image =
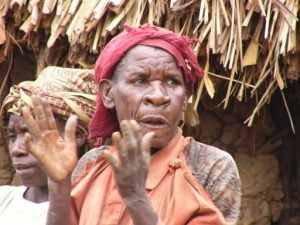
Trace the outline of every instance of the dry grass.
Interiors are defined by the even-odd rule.
[[[226,108],[231,98],[235,97],[240,101],[244,101],[245,91],[250,89],[252,96],[256,95],[259,89],[262,94],[253,113],[245,122],[250,126],[255,116],[264,104],[268,103],[272,95],[277,88],[283,90],[286,86],[286,79],[297,80],[299,75],[299,47],[300,39],[296,32],[297,18],[300,8],[298,0],[228,0],[121,0],[83,0],[0,0],[0,54],[0,62],[5,60],[11,49],[12,45],[28,46],[38,54],[47,45],[49,51],[53,50],[61,38],[67,38],[69,45],[64,48],[69,51],[67,55],[57,54],[48,54],[48,61],[57,63],[61,61],[59,57],[63,59],[63,65],[76,65],[80,67],[92,67],[96,57],[90,56],[99,54],[110,38],[120,32],[124,23],[136,26],[145,23],[153,24],[170,29],[181,35],[185,35],[199,40],[198,44],[194,46],[195,53],[206,60],[203,65],[205,73],[204,78],[199,82],[198,89],[191,102],[192,108],[196,109],[204,89],[208,92],[209,96],[213,98],[216,92],[212,77],[227,80],[228,84],[222,107]],[[216,67],[223,68],[224,74],[214,74]],[[209,59],[213,56],[219,60],[213,63]],[[238,89],[237,94],[233,95],[233,89]]]

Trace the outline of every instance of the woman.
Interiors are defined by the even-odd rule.
[[[198,142],[189,137],[184,138],[178,125],[182,114],[186,109],[187,102],[193,90],[193,85],[197,77],[201,77],[202,71],[190,45],[191,41],[159,27],[144,25],[136,28],[126,26],[124,32],[113,39],[102,52],[98,59],[95,69],[95,77],[100,89],[97,101],[97,108],[90,125],[90,136],[96,140],[96,144],[102,145],[107,137],[112,136],[114,146],[103,146],[97,150],[98,156],[91,162],[84,161],[83,171],[72,186],[71,196],[53,193],[57,200],[50,203],[54,206],[48,211],[54,216],[47,221],[48,225],[66,225],[132,224],[139,225],[170,224],[174,225],[219,224],[235,224],[238,217],[241,197],[239,176],[235,163],[229,154],[216,148]],[[24,108],[24,116],[29,127],[31,136],[26,139],[32,153],[36,156],[48,175],[58,183],[65,182],[73,170],[74,163],[61,161],[55,154],[49,154],[51,165],[42,156],[48,152],[38,146],[49,142],[45,135],[50,131],[55,132],[51,123],[47,127],[39,126],[52,117],[47,112],[49,107],[41,107],[42,102],[34,98],[36,112],[43,116],[34,120],[29,111]],[[51,149],[65,157],[70,149],[74,149],[74,127],[76,127],[76,119],[69,118],[64,141],[53,137]],[[71,206],[71,215],[66,214]],[[54,144],[61,143],[61,147]]]
[[[12,163],[15,169],[16,173],[23,186],[0,186],[0,224],[19,225],[23,224],[42,225],[46,224],[47,214],[49,203],[49,186],[53,189],[52,180],[47,178],[47,176],[41,168],[37,160],[32,154],[28,152],[28,146],[24,143],[29,129],[20,110],[23,107],[32,108],[31,96],[35,95],[48,100],[42,102],[48,107],[52,109],[54,113],[54,123],[61,137],[63,137],[66,120],[71,114],[77,114],[79,118],[78,126],[76,134],[76,142],[79,157],[89,148],[87,141],[87,126],[95,108],[95,95],[97,91],[97,87],[93,80],[93,71],[88,70],[70,69],[55,67],[48,67],[40,73],[35,81],[26,81],[12,87],[10,92],[4,101],[1,111],[2,124],[6,125],[9,142],[9,151]],[[77,158],[77,153],[69,155]],[[37,119],[40,115],[36,114]],[[47,145],[43,148],[47,149]]]

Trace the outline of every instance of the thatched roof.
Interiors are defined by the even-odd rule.
[[[256,114],[264,104],[268,102],[276,89],[284,90],[287,84],[287,80],[297,80],[299,76],[300,35],[297,15],[299,15],[300,5],[298,0],[200,0],[70,0],[0,0],[0,47],[0,62],[5,60],[14,45],[21,47],[28,46],[39,56],[37,60],[44,60],[46,64],[85,67],[93,67],[98,54],[112,37],[121,31],[124,23],[135,25],[146,23],[158,25],[172,30],[179,34],[188,36],[199,40],[198,44],[193,47],[205,72],[204,80],[199,81],[198,88],[192,102],[196,108],[203,90],[213,97],[216,91],[215,84],[220,79],[228,81],[227,90],[223,103],[226,109],[230,98],[234,97],[241,101],[245,100],[245,93],[250,92],[252,96],[259,94],[257,105],[252,114],[245,122],[250,126]]]

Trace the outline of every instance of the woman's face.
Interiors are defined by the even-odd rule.
[[[117,114],[119,121],[133,119],[137,121],[141,127],[143,133],[153,131],[155,135],[152,141],[152,148],[162,148],[169,142],[176,133],[178,124],[181,117],[181,113],[185,110],[187,99],[187,92],[181,70],[177,65],[175,59],[167,52],[158,48],[143,46],[136,46],[129,51],[116,68],[114,78],[112,82],[111,95]]]
[[[28,127],[23,117],[24,116],[10,115],[9,118],[8,126],[9,148],[10,156],[17,175],[22,182],[24,186],[28,186],[41,187],[47,186],[47,177],[41,168],[36,158],[29,152],[25,142],[24,136],[27,131],[28,133]],[[64,124],[57,123],[60,134],[63,130]]]

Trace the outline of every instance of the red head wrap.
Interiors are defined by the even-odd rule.
[[[101,79],[111,79],[112,77],[113,71],[118,62],[124,57],[127,51],[137,45],[143,45],[161,48],[171,54],[176,60],[178,66],[182,68],[185,82],[189,87],[193,85],[197,77],[202,77],[203,72],[198,63],[197,58],[194,53],[192,47],[191,49],[192,40],[186,37],[182,37],[166,29],[149,25],[148,24],[137,27],[132,27],[125,25],[125,31],[113,38],[104,49],[97,60],[95,68],[95,79],[98,84],[100,83]],[[118,122],[115,111],[107,109],[104,107],[101,97],[99,92],[97,98],[96,112],[94,114],[91,122],[89,126],[89,133],[91,138],[97,138],[96,147],[104,143],[105,139],[118,129]]]

